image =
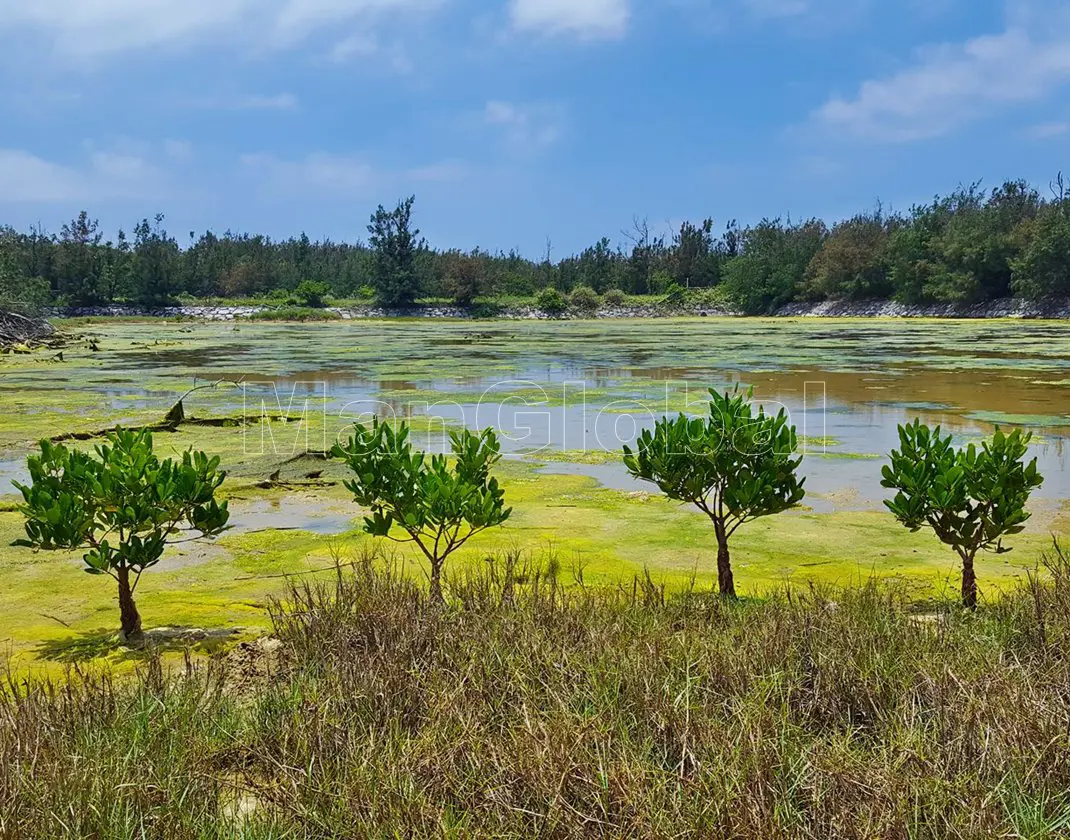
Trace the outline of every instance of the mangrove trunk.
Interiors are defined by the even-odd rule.
[[[722,525],[715,523],[718,545],[718,579],[720,595],[725,598],[736,599],[736,594],[726,531]]]
[[[963,564],[962,583],[962,601],[965,608],[972,610],[976,610],[978,599],[978,592],[976,574],[974,564],[974,559],[972,556],[962,555]]]
[[[142,622],[133,597],[133,593],[130,581],[130,572],[128,568],[118,568],[117,573],[119,596],[119,602],[121,618],[121,634],[123,639],[127,641],[138,641],[142,636]]]

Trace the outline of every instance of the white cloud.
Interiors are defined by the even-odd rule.
[[[13,203],[30,202],[58,202],[81,199],[84,194],[81,174],[72,169],[43,159],[22,150],[14,149],[0,149],[0,201]]]
[[[262,185],[272,192],[290,195],[315,195],[348,198],[373,198],[388,189],[403,188],[419,184],[453,182],[465,179],[471,174],[465,165],[457,161],[446,161],[400,170],[392,170],[378,167],[361,155],[314,152],[302,158],[287,160],[268,153],[243,154],[238,161],[247,172],[257,177]]]
[[[111,151],[99,151],[93,153],[90,158],[90,165],[94,173],[116,183],[126,183],[130,184],[145,183],[156,177],[156,171],[145,159],[140,156]]]
[[[894,142],[941,136],[973,120],[988,115],[996,108],[1040,101],[1058,87],[1070,81],[1070,18],[1064,13],[1038,17],[1032,5],[1012,5],[1010,20],[1004,32],[976,37],[964,43],[933,46],[919,51],[912,66],[886,78],[865,81],[853,97],[829,99],[813,116],[826,128],[862,138]]]
[[[484,112],[484,120],[487,125],[497,127],[504,131],[508,143],[514,151],[523,154],[533,154],[546,150],[558,141],[562,132],[563,114],[560,106],[552,104],[535,104],[521,105],[493,99],[487,103]]]
[[[250,95],[238,98],[234,104],[234,108],[245,110],[258,110],[262,109],[273,110],[291,110],[297,107],[298,101],[294,95],[289,93],[282,93],[273,95]]]
[[[269,186],[278,191],[295,192],[331,193],[341,195],[368,195],[373,192],[378,178],[377,169],[364,160],[356,157],[318,152],[297,160],[285,160],[266,153],[241,155],[240,162],[243,167],[267,179]]]
[[[1063,136],[1070,133],[1070,122],[1049,122],[1033,126],[1028,129],[1027,134],[1031,139],[1040,140],[1050,139]]]
[[[759,18],[776,18],[791,17],[807,13],[813,10],[811,0],[743,0],[743,4],[750,13]]]
[[[191,103],[192,107],[217,110],[232,110],[236,111],[253,110],[292,110],[298,107],[298,99],[292,93],[283,93],[266,95],[262,94],[224,94],[196,99]]]
[[[56,163],[21,149],[0,149],[0,203],[44,203],[89,202],[113,199],[159,197],[166,184],[166,175],[147,158],[122,147],[114,149],[94,149],[90,146],[85,159],[74,164]]]
[[[413,168],[404,173],[405,180],[414,183],[445,183],[458,182],[473,177],[474,173],[469,166],[459,161],[448,160],[437,163]]]
[[[330,50],[326,58],[335,63],[345,63],[355,60],[374,60],[398,74],[409,74],[414,67],[401,43],[384,44],[372,33],[360,32],[348,36],[335,44]]]
[[[127,51],[160,48],[182,49],[206,43],[244,41],[261,48],[280,48],[293,45],[317,30],[354,21],[367,24],[399,11],[423,10],[434,7],[439,0],[180,0],[15,0],[0,0],[0,43],[17,44],[23,32],[41,34],[57,54],[74,58],[94,58]]]
[[[539,32],[552,35],[570,35],[586,39],[621,38],[626,32],[630,15],[628,0],[511,0],[510,13],[513,26],[518,30]]]
[[[376,56],[382,48],[378,40],[374,35],[367,33],[358,33],[349,36],[336,43],[330,51],[329,57],[332,61],[345,62],[355,58],[370,58]]]
[[[850,28],[866,16],[873,0],[663,0],[684,16],[685,24],[691,31],[722,35],[733,33],[738,25],[789,25],[794,34],[825,37]],[[910,14],[917,14],[914,5],[924,1],[927,9],[935,4],[954,0],[908,0]]]
[[[167,156],[174,160],[188,160],[192,158],[193,154],[193,146],[189,141],[174,139],[169,139],[164,141],[164,151]]]

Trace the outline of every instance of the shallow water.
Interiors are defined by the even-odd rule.
[[[291,497],[287,498],[244,502],[239,501],[231,504],[231,526],[226,535],[237,535],[267,531],[300,530],[323,536],[342,534],[354,528],[352,513],[328,510],[314,501]]]
[[[23,443],[37,436],[34,414],[64,415],[64,427],[81,428],[86,410],[109,421],[142,410],[162,413],[193,385],[224,379],[239,386],[201,391],[188,400],[190,413],[311,412],[321,427],[336,430],[363,416],[441,418],[441,425],[423,423],[413,437],[431,449],[442,449],[456,424],[497,427],[505,450],[539,460],[544,453],[613,453],[661,416],[683,410],[702,413],[706,387],[749,386],[770,408],[785,407],[804,437],[809,490],[836,508],[878,505],[881,456],[897,444],[897,425],[915,418],[943,425],[965,442],[989,434],[997,423],[1036,431],[1034,450],[1046,479],[1041,498],[1070,499],[1067,441],[1070,436],[1070,328],[1062,323],[1029,321],[967,322],[950,321],[685,319],[613,322],[353,322],[317,325],[167,325],[105,324],[97,327],[99,353],[67,352],[67,363],[48,367],[31,363],[0,366],[0,397],[5,409],[0,485],[22,475]],[[589,475],[616,490],[636,487],[618,463],[562,463],[559,456],[545,469]]]

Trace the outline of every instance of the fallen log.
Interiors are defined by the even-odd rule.
[[[0,349],[6,350],[13,347],[21,345],[31,348],[45,344],[47,339],[51,338],[56,331],[46,319],[36,318],[6,309],[0,309]]]

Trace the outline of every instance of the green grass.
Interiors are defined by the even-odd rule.
[[[368,553],[324,582],[296,587],[271,608],[271,640],[248,645],[206,666],[193,663],[170,674],[150,654],[134,679],[71,675],[49,685],[12,683],[0,691],[0,836],[130,838],[604,837],[894,839],[1062,837],[1070,823],[1070,748],[1063,700],[1070,692],[1070,567],[1055,556],[1048,575],[968,614],[941,604],[921,616],[898,588],[866,583],[852,588],[792,587],[734,605],[693,586],[674,596],[643,575],[611,589],[564,583],[555,563],[500,555],[478,573],[455,575],[447,607],[428,606],[425,591],[388,558]]]

